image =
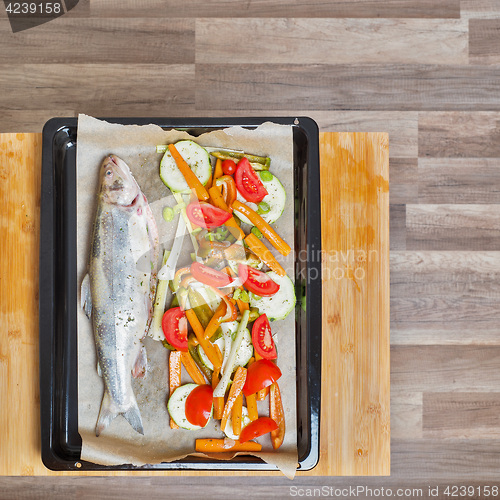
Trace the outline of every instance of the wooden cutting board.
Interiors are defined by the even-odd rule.
[[[319,465],[314,470],[299,475],[390,475],[389,254],[389,204],[388,135],[379,133],[321,133],[320,137],[323,271],[323,355],[322,378],[321,453]],[[38,262],[41,150],[41,134],[0,134],[0,245],[1,307],[0,347],[0,475],[224,475],[228,473],[204,472],[161,472],[63,473],[48,471],[41,462],[40,451],[38,356]],[[252,476],[259,473],[241,471],[240,475]],[[271,471],[263,475],[280,475]]]

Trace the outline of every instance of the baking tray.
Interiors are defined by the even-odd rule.
[[[40,332],[40,369],[41,451],[43,463],[51,470],[157,470],[276,470],[278,469],[253,456],[238,456],[229,461],[220,461],[190,456],[178,461],[137,467],[130,464],[115,466],[104,466],[80,460],[81,440],[78,432],[77,335],[78,286],[76,272],[76,170],[77,118],[53,118],[44,125],[43,134],[41,208],[39,320]],[[183,129],[195,136],[213,130],[236,125],[253,128],[266,121],[293,126],[294,156],[295,241],[296,256],[307,252],[307,259],[296,259],[296,276],[310,276],[306,281],[296,280],[297,305],[296,310],[297,422],[298,470],[311,470],[319,460],[320,403],[321,379],[321,251],[319,151],[318,127],[312,119],[304,117],[254,118],[189,119],[171,118],[105,118],[112,123],[145,125],[153,123],[165,129]],[[305,311],[301,306],[304,295],[306,303]]]

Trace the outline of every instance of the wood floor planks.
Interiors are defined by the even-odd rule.
[[[468,24],[466,20],[396,19],[269,19],[264,22],[260,19],[222,19],[215,23],[209,18],[196,20],[196,62],[216,64],[288,64],[293,53],[293,64],[348,64],[352,62],[374,64],[402,63],[407,64],[466,64],[468,60]],[[238,32],[238,37],[234,38],[234,32]]]
[[[500,345],[500,324],[498,320],[500,313],[500,252],[457,251],[449,252],[436,251],[432,252],[427,251],[411,252],[391,252],[391,345]]]
[[[443,488],[451,482],[478,485],[498,483],[500,444],[498,413],[500,378],[500,186],[500,64],[499,57],[500,3],[496,0],[334,0],[327,2],[316,0],[213,0],[80,0],[78,7],[62,18],[24,33],[11,34],[4,9],[0,9],[0,132],[39,132],[47,118],[84,112],[104,116],[251,116],[310,115],[323,131],[390,132],[391,356],[391,477],[362,479],[298,476],[293,483],[277,477],[180,478],[0,478],[0,498],[122,498],[147,492],[151,499],[164,498],[166,490],[171,498],[216,497],[251,498],[290,497],[290,486],[353,485],[425,487],[431,482]],[[0,167],[0,180],[7,173]]]
[[[10,31],[10,26],[7,20],[0,20],[0,44],[9,44],[9,50],[0,50],[0,64],[32,63],[45,64],[112,63],[134,63],[181,64],[194,64],[194,19],[174,19],[166,23],[164,19],[137,18],[131,19],[110,18],[104,19],[97,18],[85,19],[64,16],[54,21],[40,26],[35,29],[24,32],[14,37]],[[66,39],[70,40],[69,44],[60,42]]]
[[[348,0],[334,0],[326,2],[319,0],[256,0],[249,2],[226,0],[185,0],[181,2],[174,0],[149,0],[138,2],[134,0],[90,0],[92,15],[101,17],[108,16],[114,17],[119,9],[124,17],[131,16],[143,16],[145,12],[152,17],[160,16],[179,17],[217,18],[240,17],[246,18],[257,17],[265,18],[274,17],[299,18],[450,18],[460,18],[460,0],[442,0],[438,2],[431,0]]]

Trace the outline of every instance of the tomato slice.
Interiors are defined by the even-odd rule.
[[[197,425],[203,427],[205,426],[210,418],[213,404],[213,390],[211,385],[200,385],[192,390],[186,399],[185,406],[185,412],[187,420],[193,425]]]
[[[254,203],[259,203],[268,193],[261,181],[259,177],[255,172],[247,158],[244,157],[239,161],[234,175],[237,188],[245,200]]]
[[[268,417],[260,417],[243,428],[239,437],[240,444],[250,440],[258,437],[265,434],[278,429],[278,425],[276,423],[272,418]]]
[[[227,286],[233,281],[231,277],[226,273],[217,270],[198,262],[193,262],[191,265],[191,273],[194,278],[198,281],[207,285],[218,288]]]
[[[236,164],[233,160],[227,159],[222,162],[222,170],[225,175],[233,175],[236,169]]]
[[[277,359],[277,353],[272,334],[270,325],[266,314],[262,314],[253,324],[252,333],[252,343],[257,353],[264,359]]]
[[[244,396],[248,396],[257,392],[269,386],[280,378],[282,374],[278,366],[271,361],[266,359],[261,359],[253,363],[248,367],[246,380],[243,389]]]
[[[162,320],[162,329],[168,343],[175,348],[181,351],[188,351],[187,326],[187,319],[183,310],[179,307],[168,309],[164,314]]]
[[[245,288],[256,295],[263,296],[270,296],[275,294],[279,290],[280,286],[267,275],[267,274],[253,268],[244,264],[239,264],[238,271],[239,276]]]
[[[212,229],[223,225],[232,216],[229,212],[214,206],[206,202],[197,202],[191,203],[186,207],[186,214],[191,222],[206,229]]]

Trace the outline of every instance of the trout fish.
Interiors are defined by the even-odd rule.
[[[104,393],[95,431],[97,436],[120,414],[128,421],[135,431],[144,434],[142,419],[132,387],[131,377],[145,377],[147,359],[142,340],[147,333],[151,320],[156,285],[159,245],[158,231],[152,212],[145,197],[126,163],[115,155],[110,155],[104,159],[100,171],[100,185],[96,215],[93,230],[88,272],[82,283],[81,304],[92,323],[98,359],[98,370],[104,381]]]

